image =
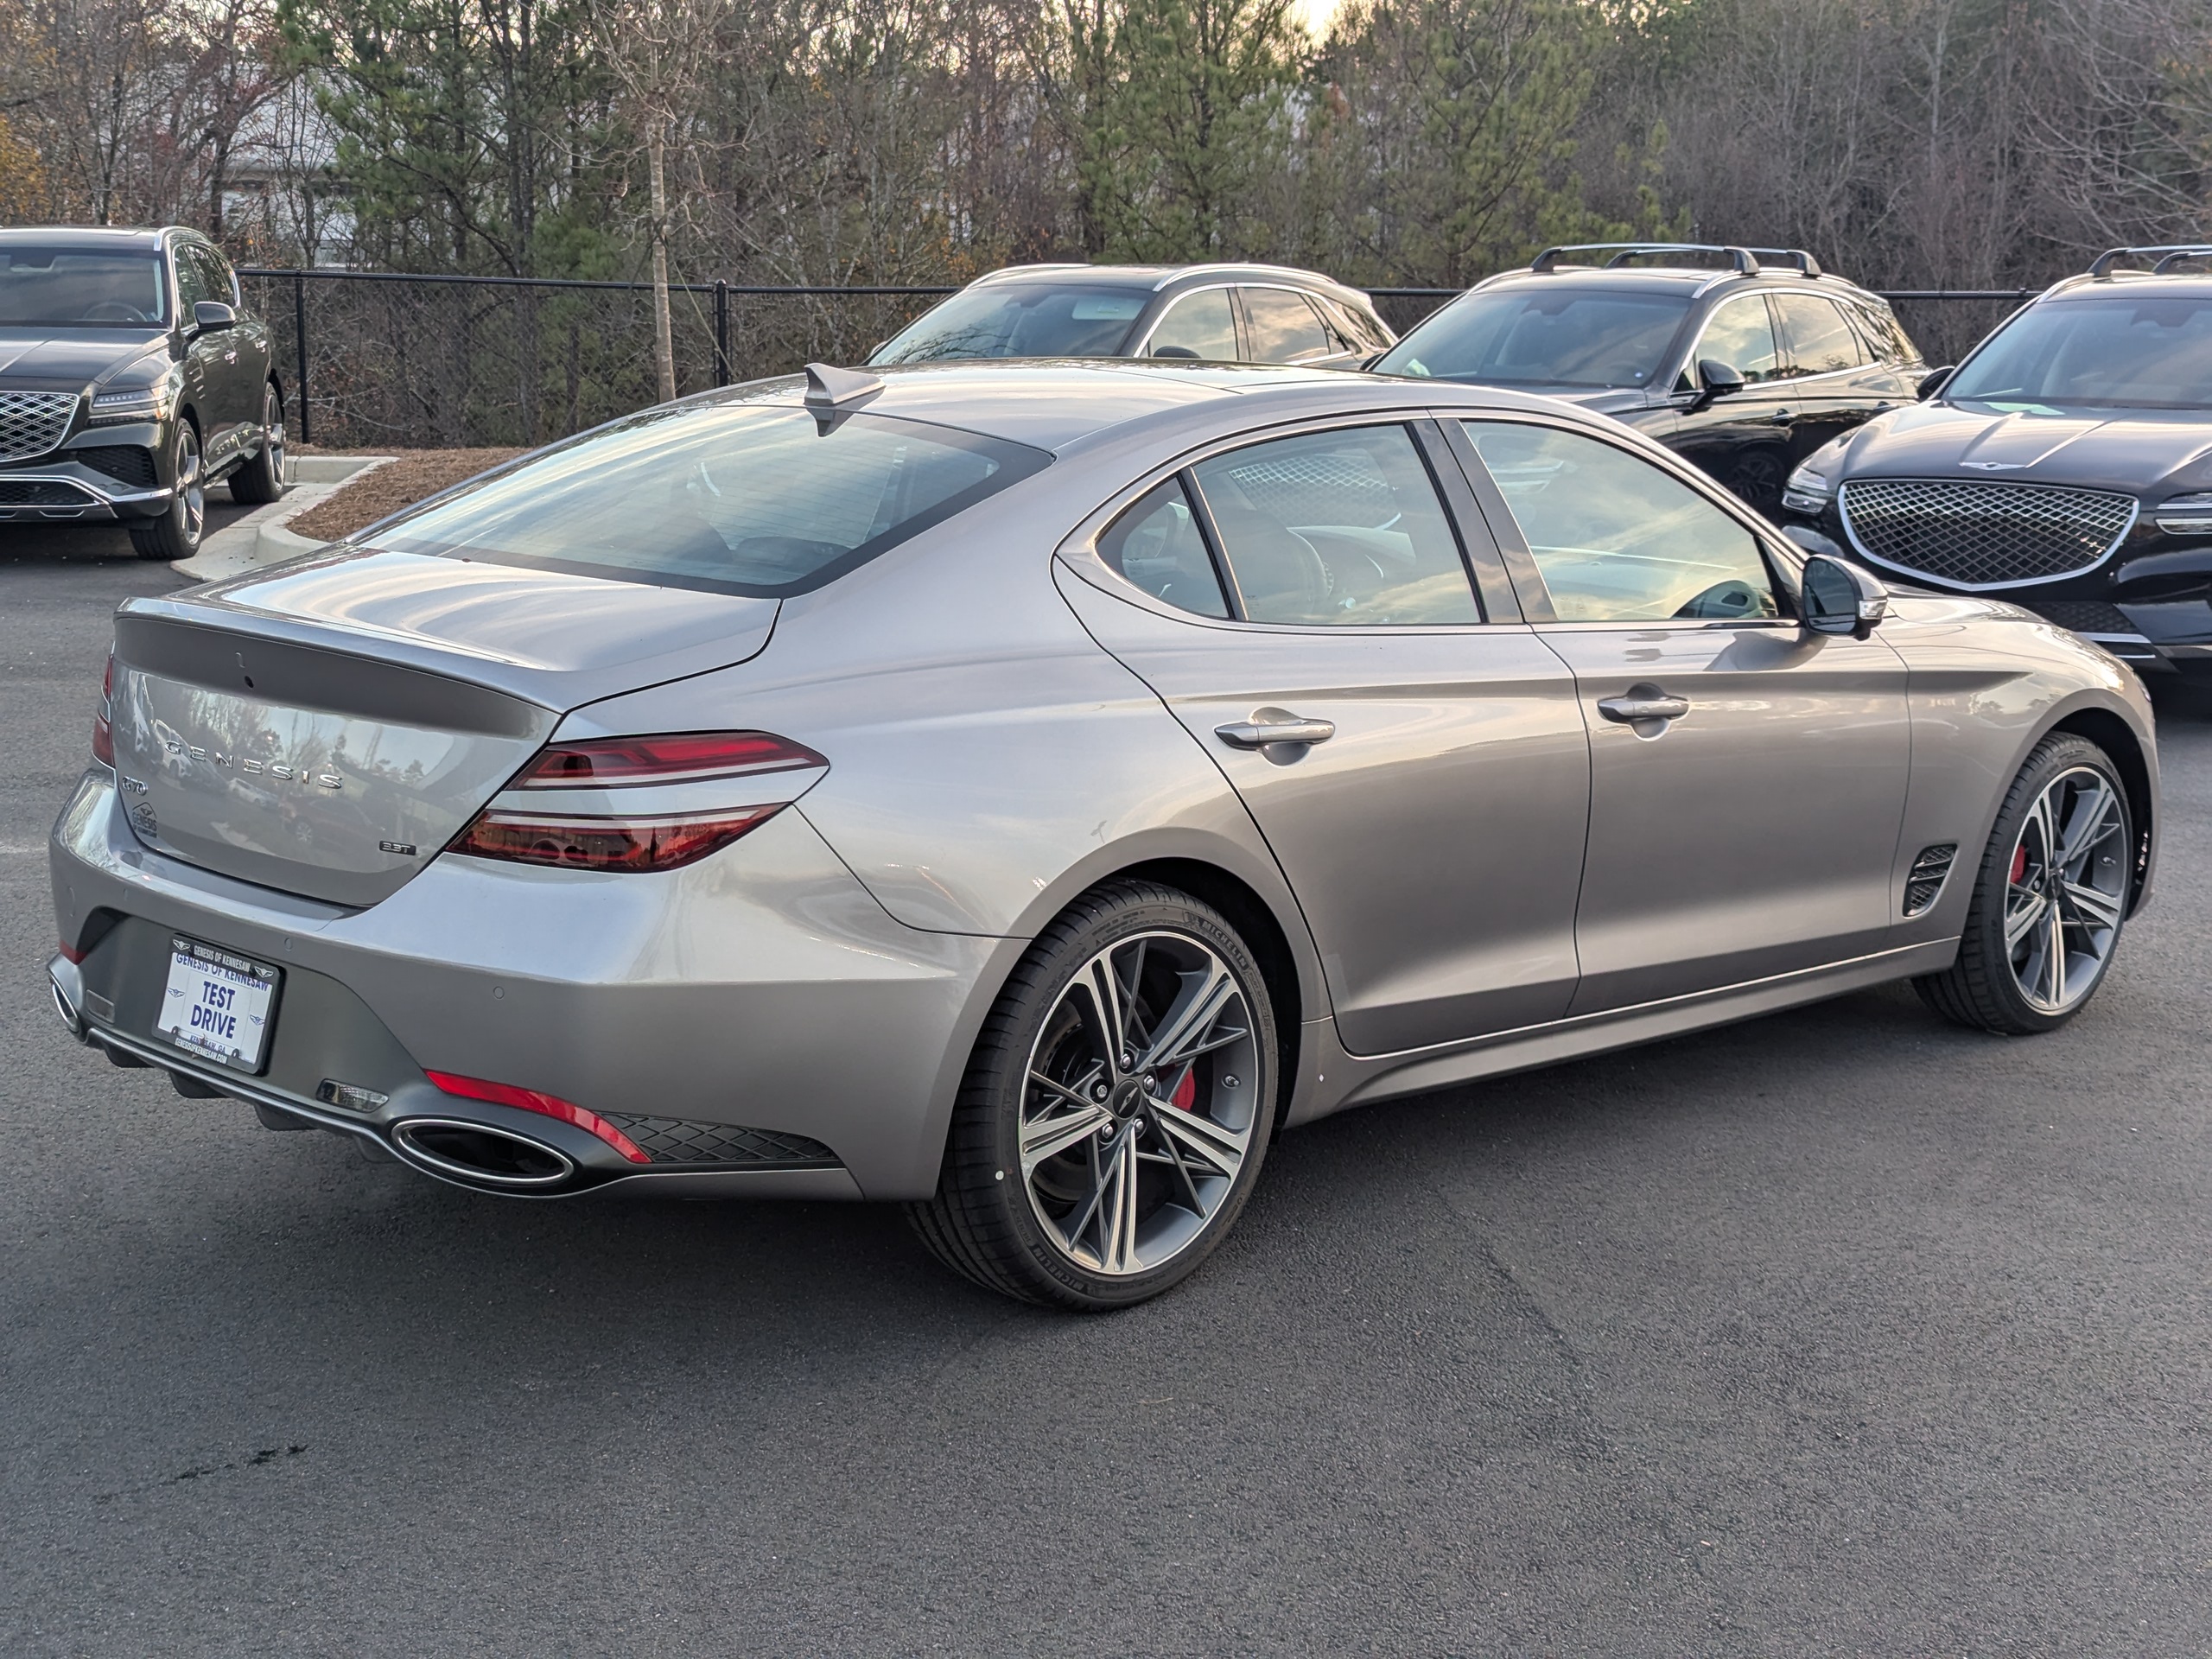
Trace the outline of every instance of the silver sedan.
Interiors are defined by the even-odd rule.
[[[181,1093],[250,1103],[264,1124],[355,1135],[436,1178],[486,1192],[899,1199],[943,1261],[992,1289],[1077,1309],[1135,1303],[1189,1274],[1234,1223],[1276,1132],[1352,1105],[1647,1041],[1906,976],[1948,1018],[2017,1035],[2059,1027],[2094,995],[2151,880],[2158,784],[2151,711],[2133,673],[2091,645],[2003,602],[1905,591],[1795,546],[1652,442],[1560,404],[1501,391],[1294,370],[988,363],[863,373],[823,368],[659,407],[545,450],[391,519],[330,553],[121,609],[89,768],[54,831],[54,999],[71,1031],[122,1065],[165,1068]]]

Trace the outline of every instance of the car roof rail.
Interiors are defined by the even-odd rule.
[[[1021,276],[1041,272],[1090,269],[1084,262],[1040,262],[1002,267],[973,279],[970,286],[988,284],[1004,278]]]
[[[1753,274],[1760,269],[1759,260],[1750,249],[1733,245],[1651,242],[1605,243],[1553,245],[1539,254],[1528,269],[1542,274],[1556,270],[1563,255],[1610,253],[1601,269],[1616,269],[1634,258],[1671,254],[1704,254],[1727,257],[1733,270],[1739,274]]]
[[[1806,250],[1769,247],[1753,247],[1748,250],[1764,268],[1772,264],[1793,268],[1808,278],[1818,278],[1827,274],[1814,256]]]
[[[2087,275],[2094,281],[2110,281],[2114,275],[2113,266],[2119,260],[2155,259],[2151,275],[2165,275],[2175,264],[2190,260],[2212,260],[2212,245],[2198,244],[2168,245],[2116,247],[2100,254],[2090,264]]]

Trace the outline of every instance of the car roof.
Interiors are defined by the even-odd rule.
[[[34,244],[43,246],[130,248],[151,251],[159,248],[167,231],[159,228],[58,226],[54,227],[17,226],[0,229],[0,245],[13,244]]]
[[[1791,292],[1846,294],[1864,300],[1877,296],[1830,271],[1812,278],[1788,267],[1766,267],[1751,273],[1713,267],[1651,266],[1611,268],[1561,264],[1546,272],[1516,268],[1484,279],[1468,292],[1494,292],[1507,289],[1601,287],[1609,291],[1622,289],[1696,297],[1708,291],[1755,289]]]
[[[2059,300],[2095,300],[2152,292],[2195,298],[2212,297],[2212,273],[2161,274],[2121,270],[2101,278],[2085,274],[2066,278],[2038,297],[2038,302]]]
[[[1057,453],[1116,428],[1248,397],[1322,414],[1428,406],[1571,411],[1554,400],[1491,387],[1318,368],[1112,359],[971,359],[867,370],[881,379],[881,388],[842,407],[938,424]],[[797,404],[806,389],[803,377],[765,380],[702,398],[732,397]]]
[[[1358,293],[1321,272],[1248,262],[1224,262],[1179,265],[1052,264],[1007,267],[977,278],[970,287],[1075,283],[1142,291],[1161,291],[1172,286],[1207,280],[1255,283],[1285,283],[1334,292]]]

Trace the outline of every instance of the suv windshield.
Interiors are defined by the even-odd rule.
[[[1120,349],[1150,296],[1147,292],[1121,288],[1057,286],[1033,283],[968,289],[936,307],[881,347],[869,361],[882,365],[983,358],[1111,356]]]
[[[856,412],[818,422],[813,413],[785,405],[719,402],[649,411],[582,435],[398,519],[364,540],[378,547],[747,595],[782,596],[817,588],[1047,464],[1046,453],[945,427]]]
[[[1519,386],[1586,389],[1641,388],[1650,384],[1689,307],[1687,296],[1669,293],[1547,287],[1466,296],[1415,327],[1376,364],[1376,372]]]
[[[166,321],[162,261],[155,253],[17,244],[0,245],[0,326],[158,326]]]
[[[2201,410],[2212,405],[2212,296],[2112,294],[2037,304],[2021,314],[1976,351],[1943,390],[1944,401],[1986,403],[2007,410],[2055,410],[2063,407]]]

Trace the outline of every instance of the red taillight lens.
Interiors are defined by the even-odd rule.
[[[114,762],[111,722],[111,696],[114,661],[111,652],[105,670],[99,704],[93,726],[92,747],[94,759],[100,763],[113,767]]]
[[[468,855],[570,868],[626,873],[668,871],[704,858],[759,826],[798,796],[829,763],[805,746],[759,731],[652,734],[565,743],[546,747],[463,831],[447,850]]]
[[[648,1155],[620,1130],[590,1110],[542,1091],[429,1070],[424,1075],[440,1091],[460,1097],[508,1106],[547,1116],[583,1129],[605,1141],[629,1161],[640,1164],[652,1162]]]

